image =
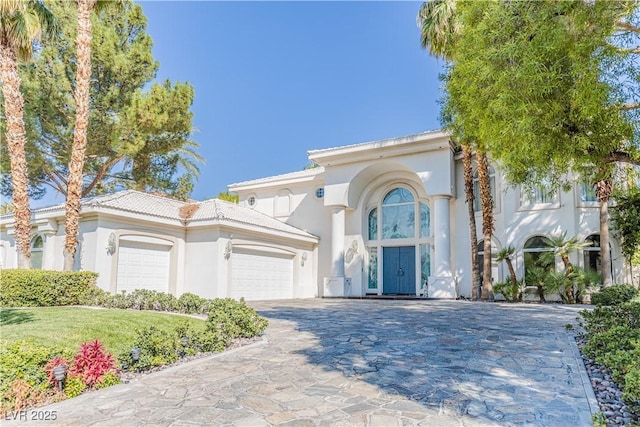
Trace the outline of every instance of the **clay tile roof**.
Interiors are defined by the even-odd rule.
[[[305,231],[282,222],[265,214],[256,211],[252,209],[218,199],[212,199],[200,202],[190,201],[186,202],[155,194],[151,194],[132,190],[126,190],[111,194],[82,200],[81,204],[83,208],[107,208],[125,212],[140,214],[186,222],[187,227],[190,223],[198,221],[223,220],[240,224],[244,224],[310,237],[316,237]],[[64,204],[34,210],[33,213],[64,210]]]
[[[211,199],[199,203],[199,208],[190,219],[190,222],[210,220],[216,219],[221,220],[226,220],[232,222],[268,228],[273,230],[286,232],[306,236],[316,237],[303,230],[285,223],[255,210],[232,203],[218,199]]]

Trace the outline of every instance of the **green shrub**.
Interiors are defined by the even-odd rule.
[[[66,305],[78,305],[89,304],[98,299],[105,292],[95,286],[98,273],[84,271],[80,272],[69,272],[37,270],[11,269],[9,270],[0,270],[0,306],[5,307],[61,306]]]
[[[133,346],[141,349],[140,358],[136,362],[128,351],[118,356],[119,363],[124,363],[129,369],[146,370],[156,367],[172,363],[177,360],[179,350],[177,336],[164,330],[159,329],[153,325],[136,331],[137,335],[134,341]]]
[[[589,335],[588,343],[584,347],[585,353],[601,364],[610,367],[606,362],[614,354],[620,351],[627,352],[633,349],[633,341],[640,339],[640,329],[632,329],[625,325],[616,325],[607,330]]]
[[[591,295],[591,303],[597,306],[610,306],[619,305],[623,303],[628,302],[639,295],[640,291],[631,285],[619,284],[621,285],[615,285],[604,289]]]
[[[623,393],[623,399],[631,406],[637,411],[640,409],[640,368],[639,363],[637,358],[636,360],[636,365],[631,367],[624,377],[624,384],[622,389]]]
[[[105,297],[101,303],[102,306],[109,308],[144,310],[166,311],[168,312],[177,311],[178,307],[177,299],[173,295],[161,292],[143,289],[137,289],[129,293],[123,291],[122,293]]]
[[[505,299],[510,302],[522,301],[523,291],[522,281],[517,281],[514,285],[509,277],[503,282],[498,282],[493,285],[494,290],[494,294],[502,294]]]
[[[605,367],[611,370],[613,379],[619,384],[623,392],[623,398],[627,404],[634,408],[640,408],[640,300],[634,300],[616,305],[598,306],[592,311],[582,310],[580,314],[584,320],[581,324],[587,332],[587,343],[583,349],[586,354]]]
[[[45,367],[49,361],[58,356],[69,358],[73,357],[70,353],[59,349],[49,347],[45,347],[32,342],[23,341],[14,343],[0,349],[0,395],[4,397],[15,380],[20,379],[28,383],[31,387],[40,388],[47,388],[49,385],[49,379]]]
[[[177,299],[178,306],[178,310],[183,313],[196,314],[206,313],[208,310],[210,304],[209,300],[201,297],[192,293],[184,293]]]
[[[86,388],[85,384],[81,377],[77,376],[68,376],[65,382],[64,386],[64,390],[65,394],[68,398],[72,398],[77,396],[81,394]]]
[[[121,378],[117,373],[113,371],[109,371],[101,377],[101,378],[95,385],[95,389],[100,389],[112,386],[121,383]]]
[[[230,343],[230,339],[217,330],[205,329],[194,333],[191,340],[191,348],[198,352],[219,352],[224,350]]]
[[[218,332],[226,339],[230,339],[242,337],[253,337],[262,333],[268,325],[268,321],[258,315],[254,309],[246,305],[244,298],[239,301],[229,298],[221,299],[219,298],[212,301],[209,314],[207,321],[207,329],[213,332]]]
[[[635,300],[633,301],[624,303],[619,305],[609,306],[599,306],[592,310],[582,310],[579,314],[583,317],[584,321],[582,325],[589,334],[593,334],[605,331],[617,325],[625,325],[632,329],[640,329],[640,301]]]

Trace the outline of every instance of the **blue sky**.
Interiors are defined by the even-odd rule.
[[[199,200],[216,196],[227,184],[301,170],[307,163],[306,150],[352,144],[398,136],[439,128],[439,73],[443,63],[432,58],[421,46],[415,16],[422,2],[213,2],[141,1],[141,5],[148,19],[148,31],[154,42],[153,54],[160,64],[157,80],[187,81],[195,87],[193,139],[200,144],[200,153],[207,159],[191,197]]]

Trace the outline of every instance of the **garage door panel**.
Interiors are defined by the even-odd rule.
[[[170,246],[152,244],[141,242],[132,242],[126,241],[121,242],[118,253],[117,282],[117,292],[125,291],[130,292],[136,289],[145,289],[168,293],[169,289]]]
[[[286,299],[293,298],[293,262],[291,257],[271,256],[263,254],[241,253],[233,253],[232,257],[230,297],[238,299],[242,297],[248,300]]]

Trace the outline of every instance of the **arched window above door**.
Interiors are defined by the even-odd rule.
[[[405,188],[396,188],[387,193],[382,202],[382,239],[414,238],[416,234],[415,225],[415,204],[413,194]]]
[[[396,187],[385,194],[379,205],[370,209],[367,216],[367,234],[368,240],[407,239],[417,238],[426,239],[430,237],[430,210],[427,204],[417,201],[413,193],[404,187]],[[415,222],[418,217],[420,222]]]

